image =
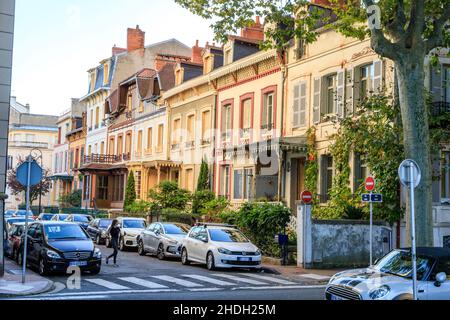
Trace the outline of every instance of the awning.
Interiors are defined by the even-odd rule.
[[[175,168],[179,168],[182,166],[182,162],[178,162],[162,160],[156,160],[154,161],[144,162],[143,165],[145,168],[155,168],[162,167]]]
[[[256,155],[262,153],[266,153],[270,151],[277,152],[283,151],[296,153],[301,152],[307,152],[307,138],[303,137],[284,137],[286,138],[272,139],[268,140],[245,145],[232,147],[227,149],[223,150],[224,155],[228,157],[233,156],[241,156],[249,154]]]
[[[48,178],[49,180],[54,181],[73,181],[74,179],[74,177],[67,174],[61,174],[59,175],[54,175]]]
[[[128,172],[127,168],[125,164],[118,164],[116,165],[112,164],[96,163],[93,163],[85,165],[78,169],[80,173],[84,174],[88,173],[105,174]]]

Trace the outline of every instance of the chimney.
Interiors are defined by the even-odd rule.
[[[112,56],[115,56],[123,52],[126,52],[127,50],[128,49],[117,47],[115,44],[114,47],[112,49]]]
[[[203,63],[202,52],[204,48],[200,47],[199,46],[199,39],[198,41],[197,39],[196,44],[192,49],[192,55],[191,60],[192,62],[201,64]]]
[[[139,25],[137,25],[135,29],[129,28],[127,30],[127,51],[129,52],[134,51],[140,49],[144,49],[145,41],[145,32],[139,29]]]
[[[260,21],[260,17],[258,15],[254,24],[248,27],[243,28],[241,31],[241,37],[254,40],[259,40],[263,41],[264,39],[264,30],[263,26]]]

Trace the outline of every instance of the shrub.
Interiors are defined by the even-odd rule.
[[[202,162],[198,179],[197,186],[197,191],[201,191],[208,190],[210,189],[209,174],[209,170],[207,162],[203,159]]]
[[[161,216],[160,216],[162,221],[166,222],[185,223],[183,224],[193,225],[195,222],[195,216],[190,213],[184,212],[180,210],[171,208],[166,208],[161,211]]]
[[[65,208],[77,207],[81,207],[82,203],[82,190],[76,190],[72,192],[65,195],[62,195],[58,200],[60,207]]]
[[[206,204],[215,199],[215,195],[212,191],[208,190],[201,190],[194,193],[192,199],[192,214],[204,214],[204,212]]]
[[[168,208],[176,209],[181,210],[185,210],[192,197],[191,193],[188,191],[180,188],[176,182],[170,181],[163,181],[157,186],[153,189],[150,190],[148,196],[152,203],[152,211],[156,210],[160,210]]]
[[[142,200],[138,200],[140,201],[135,201],[130,205],[125,208],[125,211],[129,212],[127,213],[137,214],[137,213],[141,214],[145,214],[149,212],[150,210],[150,206],[151,206],[149,202]]]
[[[218,221],[222,220],[221,218],[221,214],[222,214],[228,210],[230,205],[229,201],[226,198],[222,197],[214,197],[208,201],[203,203],[202,208],[199,212],[209,221]]]
[[[134,203],[136,199],[136,195],[135,182],[133,170],[132,172],[131,170],[128,176],[127,184],[125,193],[124,208],[128,208],[130,206]]]

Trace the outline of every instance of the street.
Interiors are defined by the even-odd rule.
[[[55,282],[55,290],[41,295],[17,298],[28,300],[168,300],[323,300],[324,294],[324,287],[308,285],[308,282],[301,279],[288,279],[278,275],[267,273],[258,273],[244,270],[220,271],[209,272],[204,266],[195,264],[188,266],[184,266],[177,260],[169,260],[161,261],[151,256],[140,256],[134,251],[119,252],[118,263],[118,268],[105,264],[103,259],[102,271],[97,275],[82,274],[79,290],[67,288],[75,283],[69,276],[61,275],[51,275],[47,277]],[[104,257],[111,253],[112,249],[100,246]]]

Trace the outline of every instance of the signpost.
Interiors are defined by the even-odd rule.
[[[310,207],[313,201],[313,193],[310,191],[306,190],[301,193],[301,197],[300,198],[302,202],[303,210],[302,232],[301,236],[303,240],[301,244],[302,248],[302,255],[303,267],[305,268],[310,261],[307,257],[308,256],[306,252],[307,251],[308,233],[307,229],[308,230],[307,226],[310,222],[310,217],[307,212],[311,210],[311,209],[307,207]]]
[[[373,203],[372,199],[373,193],[372,193],[375,188],[375,179],[372,177],[368,177],[365,181],[365,189],[371,193],[369,195],[370,201],[368,201],[370,204],[370,227],[369,238],[370,236],[369,244],[370,248],[369,250],[370,260],[370,264],[368,265],[372,266],[373,262]],[[364,195],[363,197],[363,202],[364,200]]]
[[[22,283],[25,283],[26,269],[27,254],[28,234],[28,221],[30,209],[30,188],[40,183],[42,179],[42,169],[37,163],[31,155],[29,155],[26,161],[19,166],[16,171],[17,179],[22,186],[26,187],[26,205],[25,226],[23,252]]]
[[[413,294],[414,300],[418,300],[417,285],[417,261],[416,254],[415,231],[415,208],[414,189],[417,188],[420,183],[421,179],[421,172],[420,168],[417,163],[413,160],[407,159],[401,163],[398,172],[400,180],[403,186],[409,187],[410,191],[410,197],[411,231],[411,251],[413,270]]]

